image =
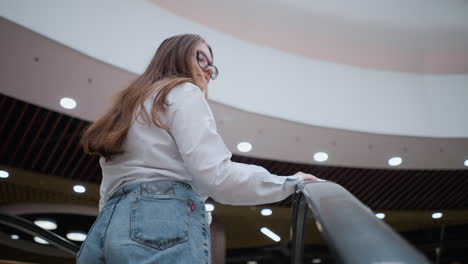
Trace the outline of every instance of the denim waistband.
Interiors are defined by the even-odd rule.
[[[143,195],[175,195],[174,191],[174,187],[181,187],[186,189],[192,191],[192,187],[188,184],[184,182],[172,180],[154,180],[156,181],[151,181],[139,183],[129,184],[123,186],[113,193],[106,203],[106,205],[111,203],[117,199],[122,199],[129,194],[133,193]]]

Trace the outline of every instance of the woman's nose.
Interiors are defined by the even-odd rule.
[[[213,71],[212,67],[206,67],[208,68],[204,69],[205,73],[206,73],[210,76],[210,80],[213,73]]]

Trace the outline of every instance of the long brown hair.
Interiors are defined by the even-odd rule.
[[[173,87],[183,82],[190,82],[194,83],[193,74],[191,71],[192,57],[198,44],[205,41],[200,36],[192,34],[185,34],[171,37],[162,42],[144,73],[135,79],[129,86],[118,93],[110,109],[102,116],[87,128],[82,135],[80,142],[86,154],[103,156],[106,161],[110,161],[113,156],[124,153],[123,143],[132,124],[133,124],[136,110],[140,105],[140,111],[149,125],[149,117],[144,107],[144,102],[148,97],[154,93],[155,97],[151,111],[151,119],[154,124],[163,129],[170,130],[162,124],[158,117],[158,113],[165,111],[167,106],[164,102],[167,95]]]

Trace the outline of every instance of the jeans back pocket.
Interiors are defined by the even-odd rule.
[[[131,236],[132,240],[147,246],[162,250],[166,249],[175,245],[188,241],[189,220],[190,208],[193,201],[174,198],[167,198],[145,197],[139,196],[132,201],[131,212]]]

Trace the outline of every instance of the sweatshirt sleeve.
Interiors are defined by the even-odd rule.
[[[217,132],[215,121],[209,106],[201,90],[196,86],[190,83],[185,83],[171,90],[169,104],[166,114],[166,124],[169,128],[169,131],[176,143],[187,170],[192,174],[192,184],[195,190],[202,196],[208,196],[220,203],[236,205],[250,205],[270,203],[280,201],[286,198],[294,192],[295,185],[304,180],[302,176],[278,176],[270,173],[262,167],[233,162],[231,160],[232,155]]]

